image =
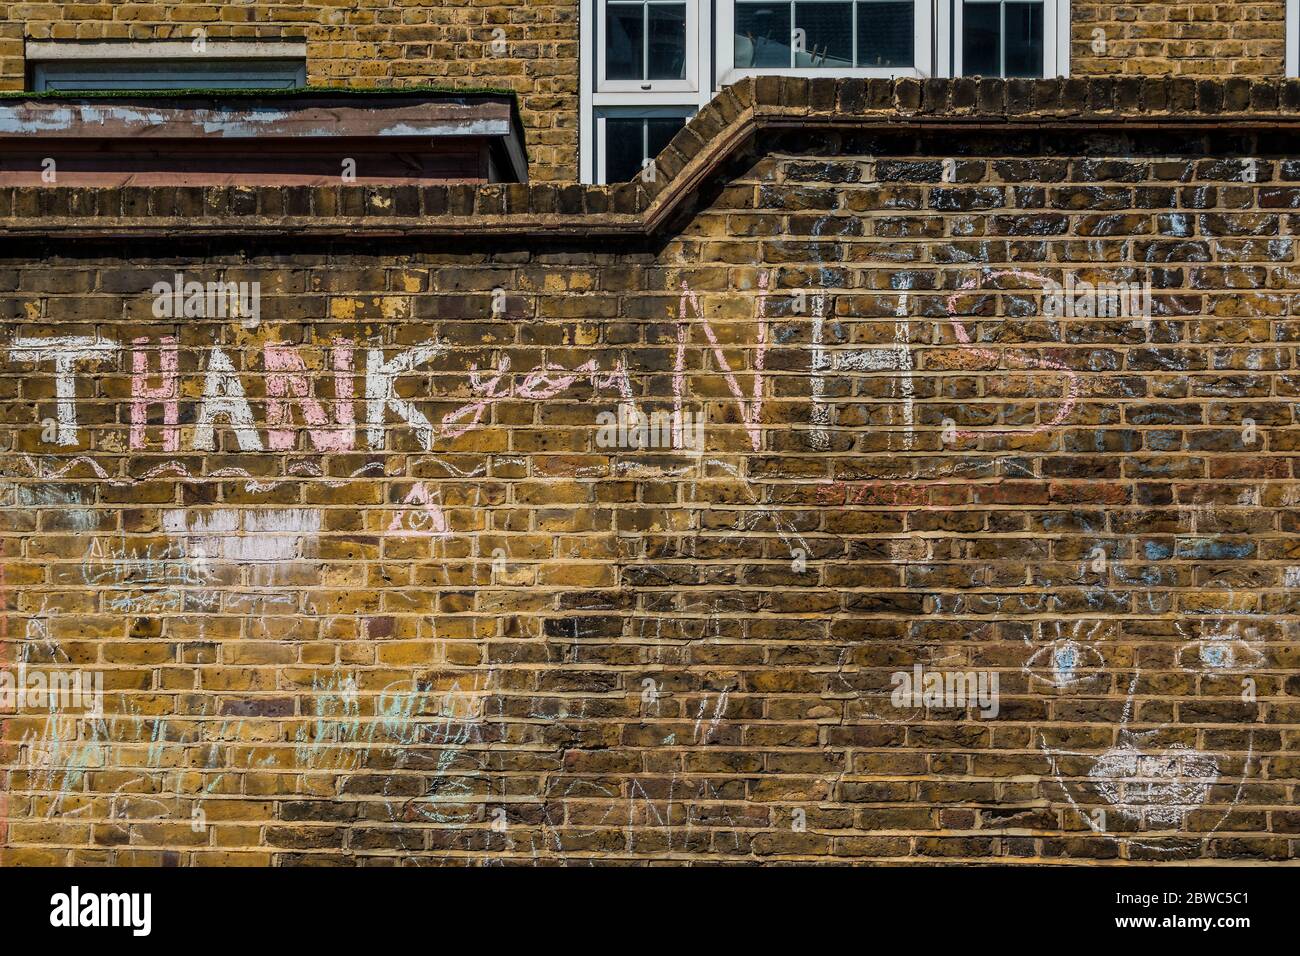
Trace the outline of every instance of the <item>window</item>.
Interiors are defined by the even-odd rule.
[[[1287,77],[1295,77],[1300,76],[1300,0],[1287,0],[1286,15],[1285,69]]]
[[[580,175],[585,182],[625,181],[671,137],[669,120],[680,124],[726,85],[753,75],[892,77],[972,76],[1007,77],[1068,76],[1070,0],[580,0]],[[1288,0],[1289,36],[1300,35],[1296,9],[1300,0]]]
[[[598,26],[599,36],[597,66],[599,90],[603,92],[694,92],[698,87],[696,76],[696,42],[698,17],[693,14],[698,0],[596,0],[604,11]]]
[[[701,82],[701,63],[707,61],[708,16],[700,13],[709,10],[707,0],[581,0],[581,48],[594,54],[582,57],[580,140],[580,175],[585,182],[626,182],[641,172],[645,160],[657,155],[696,110],[714,94],[712,82]]]
[[[1043,3],[1000,0],[968,0],[963,4],[962,55],[962,72],[966,75],[998,77],[1039,77],[1043,75],[1044,53]]]
[[[28,43],[26,53],[32,91],[74,90],[291,89],[305,86],[305,43],[198,41],[185,40],[148,43],[56,41]]]
[[[912,68],[915,62],[915,3],[910,0],[787,0],[737,0],[733,31],[734,65],[737,69],[783,68],[837,70],[848,68]]]
[[[941,6],[939,34],[949,38],[945,48],[941,40],[940,68],[944,75],[1016,78],[1040,78],[1068,74],[1069,12],[1068,0],[946,0]]]
[[[932,3],[928,0],[718,0],[717,51],[718,88],[750,75],[926,76],[932,74]]]
[[[634,112],[609,111],[598,118],[599,142],[605,144],[601,157],[602,181],[608,183],[627,182],[640,174],[649,160],[657,156],[689,119],[681,110],[668,107],[656,111],[638,110]]]
[[[37,91],[60,90],[271,89],[291,89],[304,85],[303,64],[283,61],[209,61],[201,63],[86,61],[65,62],[37,63],[33,65],[33,89]]]

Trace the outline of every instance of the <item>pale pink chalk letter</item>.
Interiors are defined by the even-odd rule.
[[[299,350],[286,343],[268,343],[263,351],[266,374],[268,440],[272,450],[292,450],[295,444],[292,405],[297,404],[307,425],[311,442],[317,451],[344,452],[354,447],[355,421],[353,405],[353,347],[350,341],[336,339],[332,353],[334,386],[333,419],[314,395],[314,387]]]
[[[164,451],[175,452],[179,450],[180,434],[178,426],[179,392],[177,343],[176,336],[164,336],[160,339],[159,358],[159,375],[161,383],[157,388],[148,387],[149,367],[148,351],[143,348],[149,341],[146,336],[133,339],[129,446],[133,451],[145,448],[148,406],[155,402],[162,402],[164,426],[163,433]]]

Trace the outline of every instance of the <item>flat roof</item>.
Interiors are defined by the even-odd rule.
[[[0,139],[32,137],[87,140],[128,139],[235,141],[258,139],[298,140],[487,138],[498,142],[512,181],[527,182],[527,168],[522,131],[513,94],[496,92],[402,91],[301,91],[151,91],[135,93],[85,93],[29,94],[0,97]]]

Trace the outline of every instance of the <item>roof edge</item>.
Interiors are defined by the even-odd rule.
[[[1300,80],[1157,78],[1072,78],[1043,80],[963,78],[926,80],[771,77],[748,78],[723,90],[674,138],[656,160],[656,180],[597,187],[569,183],[409,186],[253,187],[128,187],[102,190],[52,186],[0,189],[0,228],[7,235],[76,239],[177,237],[184,234],[283,237],[459,236],[642,237],[654,234],[758,130],[770,128],[829,127],[913,130],[928,128],[1005,130],[1300,129]]]

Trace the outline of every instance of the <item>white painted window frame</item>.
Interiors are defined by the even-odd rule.
[[[709,0],[687,0],[687,55],[689,84],[678,81],[629,81],[603,82],[604,64],[603,50],[597,45],[597,38],[603,34],[604,0],[579,0],[580,31],[579,76],[580,111],[579,122],[579,175],[582,182],[603,183],[604,118],[616,113],[628,116],[692,115],[712,98],[715,86],[707,79],[711,74],[712,13]]]
[[[1065,77],[1069,76],[1070,48],[1070,0],[1044,0],[1044,78]],[[938,54],[936,75],[954,77],[963,76],[961,33],[965,0],[939,0],[936,22],[936,31]]]
[[[639,104],[633,107],[604,107],[596,110],[594,121],[596,129],[595,171],[594,182],[605,183],[604,150],[599,146],[606,141],[605,123],[608,118],[640,118],[688,117],[696,111],[694,104],[647,106]]]
[[[924,77],[933,75],[933,6],[931,0],[914,0],[914,31],[915,41],[914,65],[910,68],[770,68],[735,68],[734,36],[736,0],[717,0],[717,42],[718,84],[720,88],[750,76],[773,75],[807,77]]]
[[[692,18],[695,22],[695,39],[687,56],[694,55],[694,90],[666,89],[660,84],[672,81],[652,81],[651,89],[618,90],[603,88],[598,81],[603,72],[603,58],[596,42],[604,12],[602,0],[579,0],[580,56],[579,176],[584,183],[601,182],[599,146],[603,136],[602,118],[615,108],[630,113],[639,108],[647,112],[669,107],[688,108],[692,113],[708,103],[715,92],[747,75],[763,75],[897,77],[960,76],[960,0],[917,0],[917,42],[915,67],[909,69],[734,69],[734,0],[688,0],[688,35]],[[1070,0],[1044,0],[1044,77],[1068,77],[1070,66]],[[1287,0],[1287,74],[1300,76],[1300,0]]]
[[[1287,77],[1300,77],[1300,0],[1287,0],[1286,9],[1285,34],[1285,72]]]
[[[604,41],[607,20],[606,9],[609,0],[597,0],[596,9],[597,15],[594,23],[597,77],[596,82],[598,91],[602,93],[693,93],[699,90],[699,32],[701,24],[699,9],[703,0],[630,0],[633,5],[638,4],[644,7],[652,5],[684,4],[686,8],[685,25],[685,78],[676,80],[661,79],[635,80],[609,80],[605,78],[607,45]]]

